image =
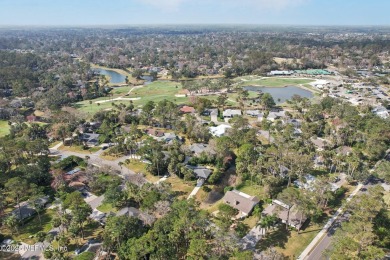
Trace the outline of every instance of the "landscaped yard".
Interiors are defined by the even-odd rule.
[[[145,175],[145,178],[149,181],[154,183],[160,179],[158,176],[155,176],[150,173],[146,170],[146,164],[136,160],[132,160],[129,164],[124,164],[124,166],[133,171],[137,173],[141,173]]]
[[[322,228],[322,225],[309,223],[309,226],[300,232],[300,234],[296,231],[287,231],[283,223],[278,229],[274,230],[269,230],[264,239],[260,240],[257,246],[261,251],[271,246],[275,246],[276,250],[282,253],[290,259],[296,259],[300,254],[308,245],[314,238],[319,232]]]
[[[236,189],[252,196],[256,196],[260,199],[264,199],[265,198],[264,191],[264,187],[259,185],[253,184],[251,184],[250,180],[248,180],[244,182],[238,185],[237,185]]]
[[[164,182],[170,183],[172,187],[172,190],[178,192],[179,198],[184,198],[186,199],[191,192],[195,187],[195,182],[186,182],[183,180],[175,176],[171,176]]]
[[[34,244],[36,241],[34,237],[37,233],[41,231],[46,232],[50,231],[53,227],[51,221],[56,214],[55,210],[47,209],[45,212],[41,213],[41,217],[42,225],[40,224],[39,219],[37,215],[22,226],[19,227],[19,235],[15,231],[13,235],[5,226],[1,227],[1,233],[7,236],[11,236],[13,240],[17,241],[21,241],[30,244]]]
[[[118,210],[114,207],[113,206],[111,203],[104,203],[98,207],[97,210],[98,210],[104,213],[115,212]]]
[[[8,122],[9,121],[1,120],[0,120],[0,137],[2,137],[8,134],[9,134],[10,125],[9,127]]]

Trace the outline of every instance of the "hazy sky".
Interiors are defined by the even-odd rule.
[[[103,25],[146,24],[286,24],[309,25],[390,25],[390,0],[261,0],[0,0],[0,25]]]

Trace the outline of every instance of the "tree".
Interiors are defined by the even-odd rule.
[[[119,216],[109,217],[105,226],[103,235],[104,245],[111,249],[117,249],[126,241],[131,238],[137,238],[141,236],[144,232],[144,228],[142,222],[137,218],[124,215],[125,216]]]
[[[271,94],[267,93],[265,93],[261,96],[260,101],[261,105],[262,105],[264,110],[268,110],[275,106],[276,105],[274,100]]]
[[[42,225],[41,216],[41,211],[43,210],[44,206],[44,205],[41,201],[41,200],[45,195],[43,192],[43,188],[38,186],[35,184],[31,184],[31,193],[32,193],[28,201],[29,204],[37,213],[40,224],[41,225]]]
[[[4,219],[3,224],[11,231],[12,235],[14,231],[16,231],[18,235],[19,233],[18,224],[18,220],[15,215],[10,215]]]
[[[217,104],[218,108],[222,108],[222,110],[224,110],[226,105],[226,103],[228,99],[228,97],[226,93],[221,93],[223,94],[218,95],[217,100]]]
[[[15,177],[10,179],[5,183],[5,187],[8,192],[8,197],[15,201],[18,207],[19,211],[19,220],[22,220],[21,208],[20,203],[21,203],[21,199],[28,194],[30,190],[29,188],[30,188],[26,180],[19,177]]]
[[[67,195],[64,201],[63,200],[63,205],[64,209],[71,209],[72,221],[76,223],[81,231],[82,237],[84,240],[84,223],[92,212],[92,210],[91,206],[86,203],[83,198],[80,192],[76,191]]]
[[[384,182],[390,183],[390,162],[388,161],[382,161],[377,167],[375,170],[378,175],[378,177],[383,179],[386,181]]]

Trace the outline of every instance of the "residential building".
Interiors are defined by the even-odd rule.
[[[282,222],[282,223],[286,223],[291,226],[297,229],[300,229],[307,219],[306,215],[299,211],[296,205],[295,204],[291,206],[279,200],[273,200],[272,203],[265,208],[262,213],[263,216],[270,216],[274,215],[278,217]]]
[[[255,196],[251,196],[242,192],[240,192],[236,190],[231,190],[233,191],[228,191],[223,198],[223,201],[227,204],[231,206],[239,211],[239,214],[236,216],[239,218],[245,217],[249,215],[252,211],[255,206],[259,203],[259,199]]]
[[[223,117],[226,118],[232,118],[236,116],[241,116],[242,114],[241,110],[228,109],[224,111],[223,112]]]

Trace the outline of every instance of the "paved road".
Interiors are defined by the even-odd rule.
[[[104,166],[104,165],[109,166],[113,169],[119,171],[121,176],[126,179],[128,177],[136,175],[135,172],[123,166],[118,165],[120,162],[124,162],[129,157],[125,156],[112,161],[99,157],[103,150],[99,150],[98,152],[91,154],[86,154],[68,151],[60,150],[57,149],[62,145],[60,144],[55,147],[51,148],[50,151],[53,154],[58,154],[68,156],[72,156],[70,155],[77,156],[83,158],[89,157],[88,162],[90,164],[92,164],[99,167]],[[148,181],[144,178],[144,183]],[[139,179],[140,178],[139,174],[136,174],[138,175]]]
[[[341,224],[349,219],[349,214],[345,213],[343,213],[337,218],[332,226],[328,229],[326,233],[322,238],[306,257],[302,259],[309,260],[330,259],[326,257],[325,257],[323,253],[328,249],[330,249],[332,241],[333,236],[338,228],[342,225]],[[357,195],[366,192],[369,187],[380,183],[368,183],[367,185],[363,185],[361,189],[357,192]],[[386,191],[390,191],[390,186],[386,184],[380,184]]]

